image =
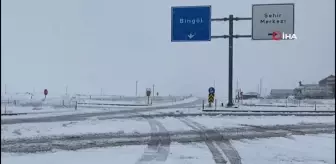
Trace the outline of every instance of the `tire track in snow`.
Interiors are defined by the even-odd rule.
[[[206,130],[207,128],[200,124],[187,118],[177,118],[188,126],[195,130],[204,130],[204,136],[202,133],[202,136],[204,139],[207,146],[212,154],[213,158],[216,163],[217,164],[227,164],[228,162],[231,164],[241,164],[241,159],[236,149],[234,148],[229,140],[219,139],[223,137],[220,133],[214,130]],[[213,137],[217,137],[216,139]],[[223,153],[220,152],[222,151]]]
[[[170,135],[168,131],[159,121],[152,119],[147,119],[149,124],[150,124],[151,129],[151,133],[150,140],[144,153],[140,159],[136,162],[136,164],[149,163],[164,162],[166,161],[170,151],[170,143],[171,145]],[[162,133],[165,135],[158,135],[154,133]]]

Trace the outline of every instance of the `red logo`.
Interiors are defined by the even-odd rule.
[[[281,40],[282,39],[281,36],[281,32],[280,31],[276,31],[272,33],[272,40]]]

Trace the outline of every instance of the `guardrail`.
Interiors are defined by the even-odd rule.
[[[124,104],[110,103],[90,103],[78,102],[77,105],[95,105],[100,106],[104,105],[109,106],[148,106],[150,105],[144,104]]]
[[[225,112],[240,113],[335,113],[335,111],[329,110],[314,111],[310,110],[217,110],[209,109],[205,109],[201,111],[208,112]]]

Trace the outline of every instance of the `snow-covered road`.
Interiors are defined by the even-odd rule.
[[[170,146],[170,150],[166,160],[159,158],[147,161],[141,161],[146,147],[145,145],[128,146],[104,148],[87,149],[75,151],[58,151],[49,153],[27,154],[22,154],[2,153],[1,158],[2,162],[9,164],[46,164],[44,163],[53,164],[75,164],[73,163],[88,164],[97,163],[98,160],[100,164],[109,164],[113,163],[120,164],[162,163],[167,164],[216,164],[212,156],[205,143],[198,143],[182,144],[173,142]],[[235,148],[239,154],[239,157],[242,164],[268,164],[272,163],[283,164],[335,164],[335,134],[319,134],[317,135],[293,136],[290,138],[277,138],[261,139],[247,140],[231,141],[231,143]]]
[[[1,126],[2,132],[1,138],[33,137],[56,135],[70,135],[92,133],[105,133],[109,132],[118,133],[146,133],[151,132],[149,124],[147,119],[140,118],[132,119],[115,119],[101,120],[93,118],[92,119],[81,121],[46,122],[44,123],[28,123],[3,125]],[[215,117],[203,116],[186,118],[199,123],[208,128],[218,128],[241,127],[242,124],[255,125],[280,125],[306,123],[335,123],[335,116],[321,117],[308,117],[286,116],[287,117],[279,116],[248,116],[244,117],[232,116],[219,116]],[[155,120],[162,123],[168,131],[174,131],[193,130],[178,119],[173,117],[167,117],[165,118],[156,118]]]
[[[20,164],[24,163],[29,164],[61,164],[90,164],[99,162],[99,164],[134,164],[149,163],[149,161],[142,160],[144,150],[146,146],[142,145],[136,146],[128,146],[118,147],[99,149],[90,149],[75,151],[60,151],[52,153],[30,154],[16,155],[11,154],[3,153],[1,159],[4,163],[9,164]],[[213,163],[211,154],[208,150],[204,148],[204,144],[199,143],[184,145],[177,143],[173,143],[170,148],[170,153],[166,160],[162,161],[161,159],[154,159],[154,162],[160,163],[171,164],[183,164],[187,163],[192,164],[209,164]]]

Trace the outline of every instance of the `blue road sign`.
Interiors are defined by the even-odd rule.
[[[211,41],[211,6],[180,6],[176,7],[172,7],[171,10],[171,42],[179,42],[202,41]]]
[[[210,87],[208,90],[209,94],[214,94],[215,92],[215,88],[214,87]]]

